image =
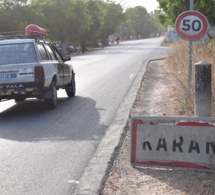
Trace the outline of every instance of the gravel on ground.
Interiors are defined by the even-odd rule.
[[[134,168],[130,163],[130,138],[131,138],[129,125],[127,126],[127,133],[123,145],[118,151],[117,157],[109,174],[103,190],[101,194],[104,195],[215,195],[215,174],[213,173],[191,171],[189,170],[176,170],[164,168]],[[165,60],[158,60],[156,61],[151,61],[148,65],[142,81],[141,85],[131,112],[130,117],[135,116],[165,116],[182,116],[184,112],[177,98],[179,94],[174,86],[174,77],[169,70]]]

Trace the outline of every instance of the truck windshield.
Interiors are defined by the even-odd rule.
[[[35,48],[33,43],[15,43],[11,44],[1,44],[0,47],[0,65],[13,64],[18,64],[29,63],[38,62],[38,60],[36,54]]]

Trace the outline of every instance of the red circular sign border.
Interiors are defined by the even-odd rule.
[[[186,40],[193,40],[191,41],[197,40],[204,36],[208,30],[208,26],[209,26],[207,18],[201,13],[196,11],[188,11],[181,13],[177,18],[175,24],[175,28],[178,35],[182,38]],[[203,24],[203,28],[200,33],[197,34],[193,36],[189,35],[187,35],[180,30],[180,23],[183,18],[187,16],[191,16],[189,15],[193,15],[200,18],[202,20]]]

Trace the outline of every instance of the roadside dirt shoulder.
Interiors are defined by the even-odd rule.
[[[106,182],[102,195],[155,195],[153,194],[160,195],[214,195],[215,193],[215,174],[211,173],[188,171],[178,171],[170,169],[152,168],[144,168],[138,169],[131,166],[130,161],[130,130],[129,128],[124,142],[118,153],[116,160]],[[170,116],[178,116],[184,113],[178,101],[177,102],[178,93],[174,86],[174,77],[169,70],[164,60],[152,61],[148,66],[131,112],[131,117],[139,115],[161,116],[165,115]]]

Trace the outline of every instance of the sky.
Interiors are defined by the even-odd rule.
[[[158,5],[157,1],[155,0],[113,0],[117,3],[119,3],[123,6],[122,7],[126,8],[138,6],[142,6],[146,8],[147,12],[149,13],[154,10],[157,9]]]

